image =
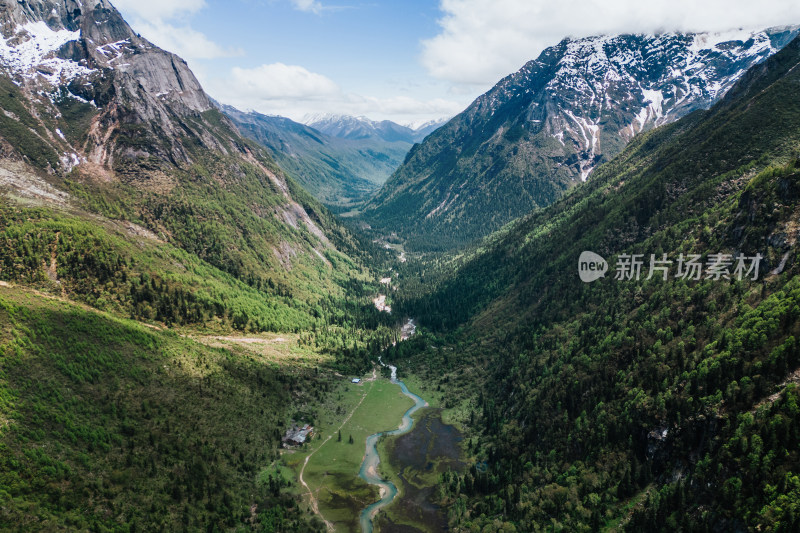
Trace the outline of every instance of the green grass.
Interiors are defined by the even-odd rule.
[[[401,422],[402,416],[414,403],[402,393],[399,387],[384,379],[379,379],[373,382],[367,382],[360,385],[348,384],[341,389],[336,400],[340,415],[321,420],[318,427],[323,439],[314,440],[308,450],[285,457],[287,463],[299,473],[306,455],[313,453],[305,470],[304,479],[319,500],[320,511],[327,520],[335,523],[338,531],[358,531],[358,516],[365,507],[379,499],[377,488],[370,486],[357,476],[364,457],[367,437],[372,434],[397,428]],[[338,429],[342,422],[353,411],[352,417],[341,429],[342,441],[338,441]],[[352,435],[354,444],[348,443]],[[334,414],[336,409],[328,409]],[[325,440],[331,434],[331,440]]]
[[[615,514],[615,516],[604,525],[602,531],[608,533],[619,531],[624,531],[624,526],[635,508],[644,502],[653,489],[653,485],[649,485],[625,502],[621,502],[619,507]]]

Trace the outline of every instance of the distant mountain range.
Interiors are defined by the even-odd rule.
[[[265,115],[255,112],[242,112],[230,106],[220,105],[220,109],[237,125],[243,134],[267,148],[282,168],[320,201],[334,209],[347,209],[373,195],[403,161],[412,145],[440,126],[444,121],[434,121],[418,125],[416,129],[389,121],[376,122],[365,118],[337,115],[319,115],[306,117],[308,124],[299,123],[285,117]]]
[[[606,36],[563,40],[505,79],[412,150],[408,158],[364,209],[364,216],[374,227],[398,233],[417,249],[446,249],[463,245],[485,235],[533,209],[550,204],[576,184],[586,180],[597,165],[616,156],[635,135],[714,104],[748,69],[783,48],[798,32],[797,26],[750,32]]]
[[[448,118],[416,124],[401,125],[391,121],[374,121],[364,117],[330,114],[317,114],[304,116],[303,123],[333,137],[358,140],[365,139],[381,139],[388,142],[395,142],[400,141],[413,144],[421,141],[428,135],[447,122]]]
[[[376,191],[403,161],[412,144],[402,140],[388,141],[379,137],[344,138],[330,135],[311,127],[284,117],[263,115],[255,112],[246,113],[229,106],[221,106],[222,110],[237,126],[243,134],[266,148],[284,170],[320,201],[332,207],[345,208],[361,201]]]

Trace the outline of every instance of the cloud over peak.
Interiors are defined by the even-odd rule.
[[[654,0],[647,2],[635,0],[564,0],[557,2],[546,0],[441,0],[440,34],[422,42],[421,63],[433,77],[454,83],[478,85],[488,85],[517,70],[527,61],[536,58],[543,49],[556,43],[566,36],[582,37],[610,33],[652,33],[664,31],[718,31],[741,27],[763,28],[800,22],[800,3],[793,0],[764,0],[758,3],[747,0],[708,0],[701,2],[690,0]]]

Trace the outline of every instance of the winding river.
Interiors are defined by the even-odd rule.
[[[390,504],[396,496],[398,491],[395,485],[390,481],[382,479],[378,474],[378,465],[380,461],[376,446],[382,436],[400,435],[409,432],[413,427],[414,422],[412,415],[421,408],[429,406],[427,402],[420,397],[410,392],[405,384],[396,377],[397,368],[391,365],[386,365],[379,359],[381,365],[391,369],[391,382],[400,386],[403,393],[414,401],[415,405],[408,409],[403,416],[400,426],[395,430],[377,433],[369,436],[366,442],[366,454],[360,470],[359,476],[370,484],[379,486],[381,499],[367,507],[361,514],[360,518],[361,528],[364,533],[373,533],[373,520],[379,510]]]

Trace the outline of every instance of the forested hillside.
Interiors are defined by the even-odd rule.
[[[282,432],[293,418],[314,422],[318,407],[334,380],[333,373],[368,369],[373,355],[393,335],[391,317],[378,312],[370,301],[378,287],[369,264],[379,265],[384,257],[375,246],[350,232],[325,208],[282,172],[262,147],[246,139],[211,103],[185,62],[135,34],[109,2],[0,1],[0,65],[0,327],[0,529],[20,531],[221,531],[245,528],[262,531],[317,531],[322,524],[301,507],[295,479],[275,464]]]
[[[133,322],[20,289],[0,287],[0,421],[0,502],[0,530],[13,531],[93,530],[97,531],[226,530],[249,523],[263,531],[321,531],[299,507],[286,481],[267,467],[277,459],[282,425],[310,389],[320,396],[326,390],[317,372],[307,369],[300,372],[270,365],[266,358],[206,346],[171,332],[157,331]]]
[[[286,172],[320,201],[334,209],[342,210],[361,202],[380,187],[403,160],[412,145],[411,141],[401,138],[388,140],[377,137],[339,138],[283,117],[267,116],[254,112],[244,113],[229,106],[222,106],[222,110],[236,125],[244,135],[265,147],[280,166]]]
[[[716,531],[746,530],[791,531],[797,529],[800,416],[796,371],[800,362],[800,291],[797,248],[800,189],[800,41],[796,40],[772,58],[749,72],[718,105],[636,138],[623,154],[599,168],[586,184],[547,209],[532,214],[472,251],[455,274],[440,281],[432,292],[401,303],[437,333],[415,360],[418,371],[441,384],[450,405],[466,410],[472,465],[466,473],[444,476],[441,487],[453,529],[464,531],[590,531],[598,529]],[[576,268],[582,251],[595,251],[609,262],[607,277],[590,284],[581,282]],[[643,265],[640,279],[615,279],[617,266],[627,255],[642,254]],[[763,256],[757,279],[733,274],[738,255]],[[700,279],[678,277],[680,256],[700,255]],[[728,277],[708,276],[714,253],[732,257]],[[648,280],[651,255],[660,260],[673,260],[666,281],[659,270]]]

